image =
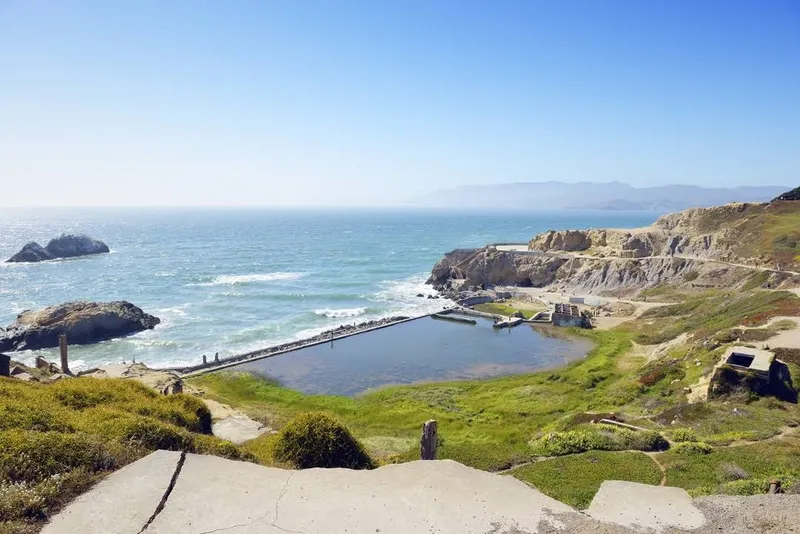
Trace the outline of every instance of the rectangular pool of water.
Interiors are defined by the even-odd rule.
[[[230,371],[247,371],[279,380],[284,386],[311,394],[353,395],[384,385],[487,377],[530,372],[559,366],[584,356],[593,347],[589,340],[562,337],[542,328],[525,324],[509,329],[494,329],[490,319],[477,318],[477,324],[472,325],[424,317],[412,321],[330,342],[231,367]]]

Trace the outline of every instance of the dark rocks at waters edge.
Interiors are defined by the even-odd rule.
[[[6,261],[9,263],[26,262],[37,262],[65,258],[69,258],[110,252],[109,247],[103,242],[84,235],[63,234],[59,237],[51,240],[45,248],[35,242],[28,243],[16,254]]]
[[[78,301],[49,307],[38,311],[27,310],[18,315],[16,321],[7,327],[4,332],[0,328],[0,351],[45,349],[59,346],[59,334],[65,334],[69,344],[88,344],[125,336],[153,328],[160,323],[160,319],[146,313],[138,307],[126,301],[120,301],[101,303]]]

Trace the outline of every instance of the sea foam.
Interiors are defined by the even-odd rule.
[[[234,285],[263,282],[282,281],[298,280],[304,277],[306,273],[292,272],[273,272],[271,273],[240,275],[223,275],[215,277],[211,282],[203,283],[198,285],[207,286]]]
[[[340,318],[355,317],[363,315],[367,313],[367,307],[359,307],[357,308],[333,309],[320,309],[314,310],[314,313],[319,316],[324,316],[330,318]]]

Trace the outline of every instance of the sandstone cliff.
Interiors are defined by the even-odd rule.
[[[663,284],[699,289],[737,287],[749,283],[789,287],[800,285],[800,278],[791,273],[800,254],[800,227],[793,226],[793,221],[800,221],[800,207],[796,203],[780,202],[768,204],[733,204],[712,208],[692,209],[662,217],[649,227],[629,230],[606,229],[549,231],[536,236],[529,242],[529,252],[505,252],[492,247],[452,251],[437,263],[428,282],[439,288],[488,285],[549,286],[594,294],[627,295]],[[776,269],[779,264],[783,272],[765,271],[757,267]]]

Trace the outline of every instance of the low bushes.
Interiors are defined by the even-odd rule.
[[[658,451],[665,450],[669,447],[668,442],[656,431],[634,431],[609,425],[598,425],[594,428],[588,428],[563,432],[553,432],[546,435],[532,443],[534,454],[544,456],[558,456],[579,453],[593,450],[616,451],[628,450],[649,451]]]
[[[299,413],[281,430],[274,444],[274,455],[276,460],[288,463],[300,469],[319,467],[329,468],[372,469],[374,464],[361,445],[343,424],[333,417],[320,412]]]
[[[671,431],[671,437],[673,441],[677,443],[688,442],[695,442],[699,441],[696,433],[694,430],[686,428],[678,428]]]
[[[712,446],[704,442],[685,442],[677,443],[671,448],[675,453],[682,454],[710,454],[713,450]]]

